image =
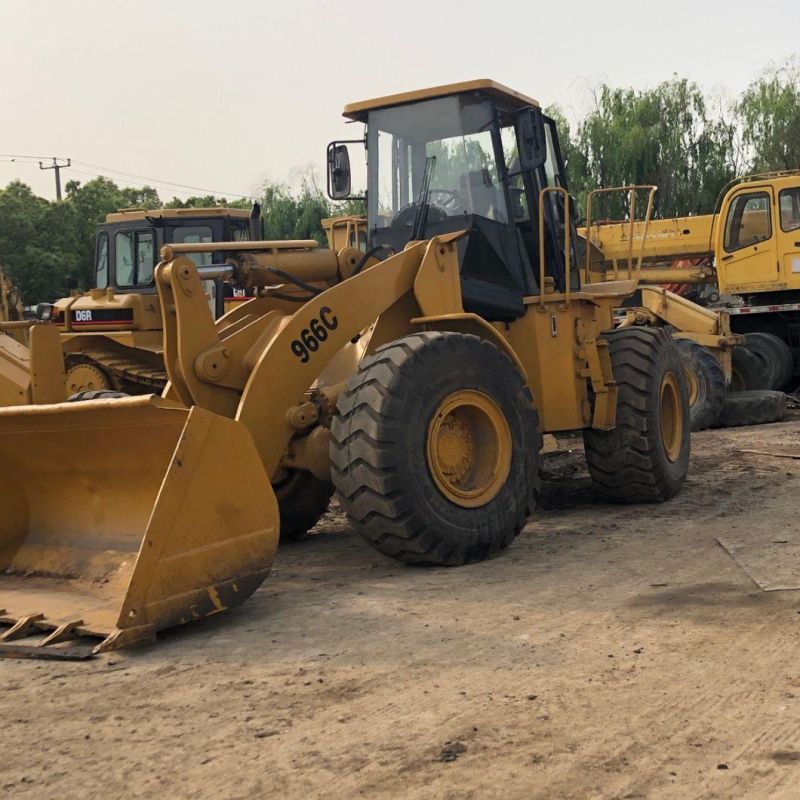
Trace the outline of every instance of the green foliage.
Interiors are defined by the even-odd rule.
[[[795,169],[800,169],[800,61],[794,59],[779,67],[771,69],[752,82],[743,95],[738,107],[743,130],[743,140],[747,148],[752,171],[759,172]]]
[[[261,204],[264,238],[268,240],[295,239],[316,239],[321,245],[325,245],[327,240],[320,220],[335,215],[334,207],[316,185],[312,177],[303,175],[299,191],[294,192],[284,185],[267,182],[264,186]]]
[[[250,208],[252,204],[251,200],[244,198],[232,201],[212,195],[204,196],[193,196],[183,200],[176,197],[164,204],[164,208],[207,208],[217,206],[233,208]]]
[[[567,150],[573,191],[584,193],[592,188],[639,184],[658,185],[655,214],[664,217],[706,212],[712,209],[719,189],[735,175],[729,149],[729,132],[723,122],[709,117],[704,96],[696,84],[676,77],[647,90],[601,86],[595,98],[595,106],[579,125],[574,139],[568,141]],[[619,217],[623,212],[619,203],[611,202],[608,216]]]
[[[31,303],[37,300],[53,299],[63,292],[68,278],[79,272],[79,262],[76,253],[78,242],[74,235],[75,216],[71,209],[47,201],[34,195],[28,186],[16,180],[0,191],[0,261],[10,280],[18,287],[24,302]],[[53,233],[63,227],[68,231],[64,241],[59,241],[59,236]]]

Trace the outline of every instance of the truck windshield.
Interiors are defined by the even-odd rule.
[[[494,124],[494,109],[490,100],[467,95],[458,95],[373,111],[368,118],[369,210],[370,228],[374,230],[413,224],[426,167],[429,163],[428,222],[441,222],[447,218],[475,214],[501,222],[508,222],[508,210],[498,171],[492,132]]]

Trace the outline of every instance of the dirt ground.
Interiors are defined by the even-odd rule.
[[[3,759],[0,794],[17,798],[309,798],[798,798],[800,788],[800,592],[759,590],[715,538],[771,528],[784,538],[797,528],[800,461],[741,450],[800,449],[800,418],[760,428],[704,432],[693,437],[692,473],[681,496],[659,507],[595,506],[578,454],[550,456],[546,503],[508,552],[484,564],[445,570],[405,568],[385,559],[349,531],[341,515],[329,514],[309,541],[281,550],[272,576],[251,600],[233,613],[163,634],[156,646],[79,663],[0,661],[0,749]]]

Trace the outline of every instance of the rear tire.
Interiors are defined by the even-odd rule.
[[[278,502],[280,517],[280,540],[284,542],[289,541],[299,541],[306,538],[310,529],[318,522],[327,509],[334,489],[331,483],[321,480],[308,471],[298,469],[291,472],[283,481],[273,486]]]
[[[781,390],[791,379],[794,369],[794,358],[790,347],[780,338],[772,333],[764,332],[752,332],[744,335],[746,347],[760,359],[766,368],[769,376],[769,389]]]
[[[668,332],[658,328],[632,327],[605,332],[602,337],[608,341],[613,373],[618,389],[616,427],[611,430],[585,429],[583,435],[588,468],[597,493],[607,501],[623,503],[662,502],[676,494],[683,485],[687,473],[690,450],[690,428],[687,385],[681,357]]]
[[[726,393],[726,384],[724,372],[718,361],[707,348],[690,339],[679,338],[673,340],[681,356],[687,381],[691,430],[696,431],[704,430],[712,426],[718,418],[724,405]]]
[[[732,392],[727,396],[724,407],[717,424],[721,427],[737,427],[772,423],[781,421],[785,418],[787,407],[786,396],[782,392],[767,390]]]
[[[522,377],[509,358],[490,343],[475,336],[448,332],[424,332],[407,336],[383,346],[362,361],[340,397],[331,429],[332,478],[342,505],[357,531],[381,553],[407,563],[435,565],[458,565],[483,559],[509,545],[524,525],[537,488],[539,453],[541,445],[537,413]]]
[[[770,376],[762,359],[745,346],[735,346],[732,350],[732,372],[730,390],[736,392],[768,389],[770,384]]]

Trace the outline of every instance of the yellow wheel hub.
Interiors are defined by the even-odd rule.
[[[66,376],[66,387],[68,396],[78,393],[87,391],[110,390],[113,388],[102,370],[92,364],[86,363],[79,363],[67,369]]]
[[[449,395],[440,403],[429,423],[427,438],[427,457],[429,469],[436,484],[448,500],[462,507],[473,508],[485,505],[495,498],[508,477],[511,465],[512,444],[509,426],[500,408],[489,396],[474,390],[460,390]]]
[[[673,463],[677,461],[680,455],[683,436],[683,429],[684,421],[682,412],[680,390],[678,380],[674,373],[666,373],[662,381],[660,393],[660,422],[661,436],[667,458]]]

